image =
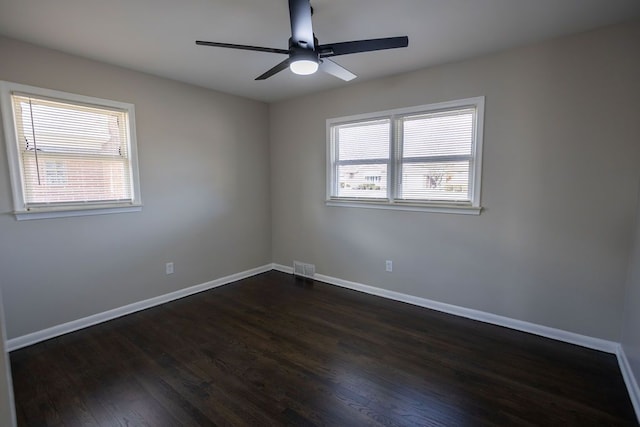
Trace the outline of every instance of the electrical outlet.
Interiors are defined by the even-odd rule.
[[[393,270],[393,262],[390,260],[386,260],[385,267],[386,271],[388,272],[392,272]]]
[[[165,269],[166,275],[169,275],[174,273],[174,263],[172,262],[167,262],[165,266]]]

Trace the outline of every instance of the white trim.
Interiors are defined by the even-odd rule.
[[[640,424],[640,388],[625,353],[622,345],[620,344],[616,353],[620,369],[628,391],[630,399],[632,403],[639,422]]]
[[[490,313],[427,299],[332,277],[316,273],[314,279],[325,283],[350,289],[442,312],[533,334],[617,355],[621,354],[618,343],[532,323]],[[64,334],[158,305],[178,299],[272,270],[293,274],[293,267],[272,263],[204,283],[100,313],[11,339],[7,341],[7,350],[11,351]]]
[[[24,208],[23,196],[24,192],[22,174],[20,165],[18,148],[16,144],[17,135],[16,126],[13,114],[13,105],[11,99],[11,91],[15,84],[4,81],[0,81],[0,113],[2,114],[5,142],[7,153],[14,208],[16,211]]]
[[[360,201],[332,199],[325,202],[326,206],[335,207],[360,208],[375,209],[426,212],[472,215],[480,215],[483,207],[476,207],[460,205],[427,205],[395,203],[379,203],[367,201]]]
[[[410,304],[466,318],[500,326],[549,338],[568,343],[609,353],[616,354],[619,344],[615,342],[587,336],[567,331],[493,314],[477,310],[431,300],[345,280],[316,273],[314,279],[326,283]],[[285,266],[274,264],[274,269],[283,272],[288,273],[291,269]]]
[[[32,333],[7,340],[7,351],[12,351],[46,340],[120,317],[139,311],[182,298],[259,274],[272,270],[272,264],[267,264],[262,266],[227,276],[204,283],[138,302],[72,321]]]
[[[272,265],[272,269],[277,271],[289,274],[293,274],[294,270],[293,271],[293,267],[274,263]]]
[[[533,334],[584,347],[615,354],[632,403],[639,421],[640,421],[640,389],[621,345],[615,342],[591,337],[562,330],[476,310],[439,302],[423,298],[318,274],[313,279],[329,284],[345,288],[450,314]],[[293,267],[272,263],[201,284],[97,314],[5,341],[6,352],[13,351],[52,338],[139,311],[224,285],[272,270],[293,275]]]
[[[477,103],[484,103],[485,96],[478,96],[455,100],[415,106],[387,110],[375,112],[365,113],[348,116],[338,117],[327,119],[328,124],[355,122],[367,120],[384,119],[390,116],[399,115],[407,115],[415,113],[427,112],[436,112],[440,110],[445,110],[474,105]]]
[[[142,206],[141,190],[140,186],[134,104],[54,90],[5,81],[0,81],[0,106],[4,130],[15,216],[19,220],[77,216],[140,211]],[[13,92],[59,101],[63,101],[95,107],[126,112],[127,122],[125,129],[127,133],[129,165],[131,176],[132,199],[130,205],[123,208],[121,203],[105,203],[100,206],[106,208],[100,210],[96,207],[99,203],[83,205],[82,203],[61,205],[41,206],[30,210],[25,207],[25,196],[24,179],[17,140],[15,114],[11,97]]]
[[[34,211],[14,212],[16,219],[20,221],[25,220],[47,219],[51,218],[96,215],[121,213],[138,212],[142,211],[142,205],[129,205],[131,206],[113,207],[115,206],[105,207],[96,207],[94,206],[79,210],[77,206],[72,209],[65,210],[63,209],[55,209],[40,211]]]
[[[473,174],[473,179],[471,183],[472,187],[471,191],[472,195],[472,205],[475,207],[480,207],[481,203],[481,192],[482,166],[483,152],[485,103],[485,96],[476,98],[476,107],[474,141],[474,152],[472,164]]]
[[[326,206],[365,208],[460,214],[481,215],[481,185],[484,130],[485,96],[478,96],[462,99],[410,107],[326,119]],[[472,155],[469,156],[469,200],[463,204],[402,199],[398,199],[398,194],[401,184],[401,164],[439,158],[432,156],[404,161],[401,156],[401,147],[403,143],[398,127],[398,122],[404,117],[416,114],[444,112],[465,107],[471,107],[475,109],[473,128]],[[336,138],[335,127],[378,120],[388,120],[390,136],[390,159],[366,159],[338,162],[342,164],[387,164],[387,198],[382,202],[361,201],[346,197],[339,197],[337,185]],[[443,156],[449,160],[464,156]]]

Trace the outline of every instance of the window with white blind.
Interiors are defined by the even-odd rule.
[[[1,82],[0,93],[8,156],[12,182],[15,211],[18,219],[28,219],[131,211],[140,209],[141,203],[138,179],[134,123],[134,106],[130,104],[5,82]]]
[[[480,210],[480,192],[484,96],[456,101],[327,120],[328,159],[327,164],[327,204],[331,205],[478,214]]]

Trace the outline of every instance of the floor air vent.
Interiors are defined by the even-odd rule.
[[[293,271],[294,275],[310,278],[313,278],[315,274],[315,265],[311,264],[303,263],[298,261],[294,261]]]

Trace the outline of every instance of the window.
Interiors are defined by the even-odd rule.
[[[27,219],[121,212],[141,209],[134,126],[134,105],[0,81],[0,95],[13,192],[15,213],[18,219]]]
[[[456,101],[327,120],[328,149],[327,174],[327,204],[333,206],[367,207],[387,209],[417,210],[480,214],[480,190],[484,96]]]

